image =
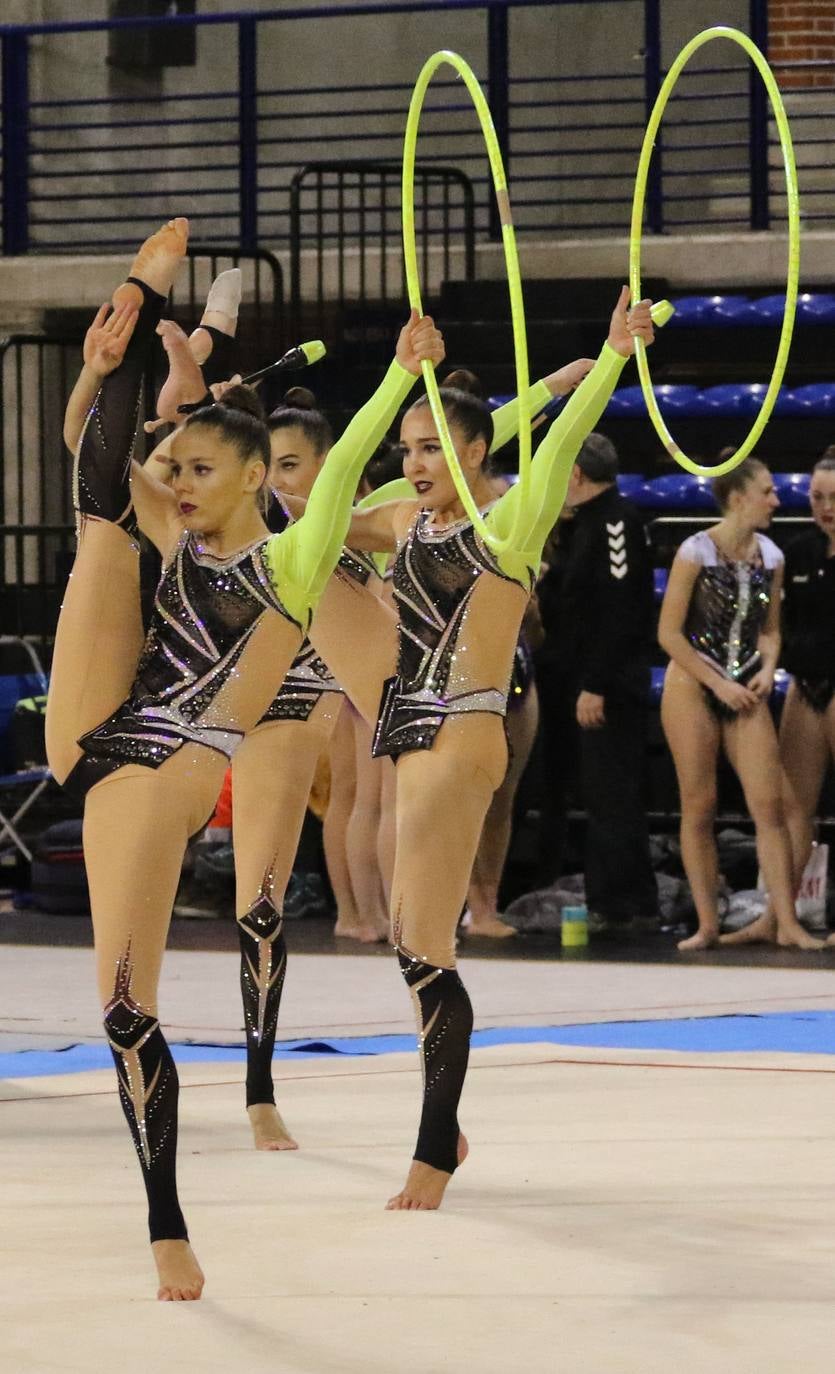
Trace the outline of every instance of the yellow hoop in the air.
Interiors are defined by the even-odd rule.
[[[423,314],[418,269],[414,209],[414,167],[419,124],[427,88],[434,73],[444,64],[452,66],[464,81],[478,115],[488,154],[500,217],[509,290],[515,354],[517,402],[519,410],[519,496],[513,528],[501,539],[485,524],[467,484],[453,445],[432,365],[424,361],[422,369],[428,397],[442,447],[464,509],[481,537],[495,554],[514,547],[528,487],[531,456],[531,431],[527,403],[529,380],[527,345],[521,278],[504,168],[497,137],[487,101],[471,68],[459,55],[451,51],[438,51],[429,58],[419,74],[410,103],[404,142],[402,189],[403,238],[406,280],[410,306]]]
[[[636,358],[641,385],[652,423],[670,455],[685,469],[698,475],[715,476],[731,471],[751,453],[773,411],[785,371],[794,323],[799,275],[800,231],[797,174],[788,120],[777,84],[763,54],[747,35],[731,27],[717,26],[701,32],[684,47],[673,64],[660,90],[645,133],[636,179],[632,213],[630,251],[630,280],[631,298],[634,303],[641,298],[641,237],[646,188],[651,157],[659,125],[671,93],[683,68],[696,50],[715,38],[726,38],[739,44],[751,58],[760,73],[769,95],[780,138],[787,187],[789,241],[785,312],[773,373],[759,413],[747,436],[736,452],[724,462],[715,466],[703,466],[688,458],[672,437],[659,410],[654,394],[643,341],[636,338]]]

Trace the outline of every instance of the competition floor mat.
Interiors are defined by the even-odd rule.
[[[200,1304],[159,1305],[145,1237],[143,1189],[101,1041],[89,950],[7,945],[0,966],[0,1148],[4,1263],[0,1296],[1,1374],[203,1371],[293,1374],[441,1374],[460,1368],[491,1374],[518,1369],[535,1374],[702,1374],[785,1374],[794,1369],[830,1374],[835,1333],[835,1191],[832,1186],[835,1114],[835,979],[827,968],[601,965],[465,958],[461,968],[475,1006],[477,1031],[461,1117],[472,1148],[437,1214],[387,1213],[383,1203],[403,1182],[416,1127],[421,1088],[409,999],[390,960],[306,955],[291,958],[275,1074],[281,1112],[301,1145],[297,1153],[255,1152],[244,1110],[237,962],[231,954],[173,950],[166,959],[160,1008],[181,1068],[180,1189],[193,1243],[208,1280]]]

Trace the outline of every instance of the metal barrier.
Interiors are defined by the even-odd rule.
[[[194,215],[204,241],[288,246],[291,177],[323,150],[379,161],[399,156],[413,62],[445,41],[463,47],[484,80],[512,183],[516,224],[521,233],[623,232],[628,225],[631,185],[645,121],[672,53],[671,32],[699,26],[698,5],[681,1],[641,0],[378,0],[349,7],[329,5],[204,15],[2,26],[2,249],[7,253],[124,247],[173,211]],[[697,63],[685,71],[671,102],[659,142],[648,203],[648,224],[654,232],[741,225],[767,229],[783,211],[781,173],[763,89],[746,65],[720,65],[727,55],[716,52],[713,67]],[[815,74],[834,64],[811,61],[776,64],[793,86],[788,95],[801,172],[801,191],[806,221],[833,224],[835,199],[826,148],[835,95],[814,84]],[[481,142],[471,107],[455,81],[437,81],[426,107],[420,158],[461,168],[475,185],[477,231],[499,236]],[[103,43],[117,30],[143,37],[195,25],[203,61],[194,70],[124,77],[104,60]],[[604,46],[558,41],[599,7],[606,30],[617,27],[617,66],[599,58]],[[348,41],[368,48],[368,77],[333,80],[334,56]],[[749,33],[767,50],[767,0],[749,0]],[[381,43],[393,21],[409,30],[406,42]],[[51,38],[61,42],[60,60],[42,68]],[[390,79],[379,81],[380,57]],[[794,83],[806,74],[807,91]]]
[[[294,337],[313,335],[325,338],[333,351],[333,341],[349,343],[352,363],[378,360],[380,343],[388,355],[393,321],[402,319],[405,290],[401,221],[401,164],[357,160],[348,162],[321,161],[308,164],[292,178],[290,198],[291,311]],[[437,296],[444,282],[452,277],[472,281],[475,275],[475,205],[472,184],[459,169],[418,162],[415,172],[416,210],[422,253],[422,280],[426,302]],[[315,251],[305,256],[306,246]]]

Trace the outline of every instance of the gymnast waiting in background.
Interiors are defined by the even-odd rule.
[[[717,850],[713,830],[716,812],[718,753],[723,748],[741,783],[756,830],[758,857],[774,909],[778,943],[808,949],[822,946],[799,923],[795,909],[791,851],[779,781],[781,770],[776,733],[768,705],[780,648],[780,604],[784,559],[778,547],[763,533],[779,503],[769,471],[761,461],[750,457],[729,473],[713,479],[712,488],[722,516],[718,524],[689,537],[674,559],[660,617],[658,641],[671,658],[665,677],[661,712],[663,728],[675,763],[681,799],[681,843],[683,860],[698,917],[698,933],[679,943],[682,950],[703,949],[719,943]]]

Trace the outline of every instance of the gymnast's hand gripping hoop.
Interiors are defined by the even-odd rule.
[[[630,284],[632,301],[640,300],[642,225],[648,172],[656,135],[669,98],[683,68],[697,49],[713,39],[724,38],[738,43],[752,59],[766,86],[779,133],[786,179],[789,239],[785,311],[773,373],[759,413],[747,436],[735,453],[723,463],[713,466],[702,466],[685,455],[668,430],[655,399],[643,340],[635,338],[635,351],[641,387],[653,425],[669,454],[686,470],[697,475],[711,477],[732,471],[750,454],[769,419],[777,398],[785,370],[793,330],[798,286],[800,238],[798,187],[793,148],[788,121],[777,84],[763,54],[747,35],[731,27],[716,26],[699,33],[682,50],[671,67],[659,93],[646,130],[637,171],[632,213],[630,247]]]
[[[526,407],[529,382],[527,342],[520,270],[505,174],[497,137],[487,101],[471,68],[459,55],[451,51],[438,51],[429,58],[419,74],[410,103],[404,142],[402,186],[402,210],[404,257],[409,304],[423,315],[418,268],[414,208],[414,166],[419,123],[427,88],[434,73],[443,63],[452,66],[462,79],[473,101],[485,141],[500,215],[511,309],[515,355],[519,452],[519,497],[513,527],[504,538],[497,536],[485,522],[478,509],[465,479],[453,445],[432,364],[424,360],[422,370],[431,409],[442,447],[464,509],[481,538],[495,555],[514,547],[527,495],[531,457],[531,427]]]

